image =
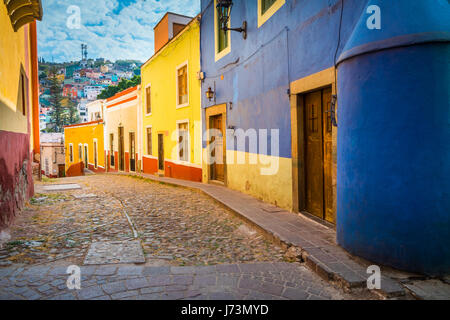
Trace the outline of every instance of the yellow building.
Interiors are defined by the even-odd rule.
[[[113,172],[117,171],[128,172],[133,172],[140,171],[140,149],[141,141],[140,139],[141,121],[140,113],[138,112],[140,104],[140,85],[127,89],[106,100],[104,109],[105,121],[105,134],[106,152],[108,160],[107,171]]]
[[[104,134],[104,125],[103,120],[102,120],[66,126],[64,129],[65,143],[65,153],[66,177],[83,175],[84,169],[88,169],[94,172],[100,173],[106,171],[105,161]]]
[[[39,165],[34,161],[38,161],[40,149],[39,136],[38,68],[36,20],[41,20],[43,12],[40,0],[21,1],[17,0],[0,1],[0,46],[1,50],[0,65],[0,231],[9,226],[28,200],[34,194],[33,177],[33,167],[39,173]]]
[[[198,20],[168,12],[155,28],[155,54],[141,67],[142,86],[142,110],[143,172],[181,179],[196,181],[202,182],[202,156],[201,105],[200,96],[201,82],[198,78],[200,67],[200,29]]]

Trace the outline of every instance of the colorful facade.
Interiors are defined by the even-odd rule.
[[[43,12],[40,1],[32,0],[24,4],[19,1],[9,1],[8,7],[5,2],[0,2],[0,48],[2,48],[2,56],[0,60],[0,211],[0,230],[9,226],[28,200],[34,193],[32,170],[34,161],[39,162],[39,105],[37,41],[36,26],[35,20],[41,20]],[[23,6],[22,10],[14,11],[17,6]]]
[[[140,86],[136,86],[125,90],[106,100],[104,110],[106,122],[105,129],[105,148],[108,161],[106,169],[112,172],[133,172],[140,171],[141,165],[140,157],[141,155],[141,139],[140,141],[141,124],[140,105]]]
[[[200,70],[200,20],[168,13],[155,29],[155,47],[156,54],[147,61],[141,68],[142,85],[142,102],[140,111],[142,115],[142,122],[143,172],[181,179],[196,181],[202,182],[201,117],[201,100],[200,96],[201,82],[197,77]],[[181,26],[183,22],[187,24]],[[171,34],[173,38],[168,38]]]
[[[240,32],[220,30],[217,1],[202,0],[201,51],[202,67],[205,77],[202,87],[202,98],[208,93],[211,98],[202,100],[203,131],[212,128],[221,130],[222,164],[209,164],[212,157],[210,142],[204,141],[203,173],[204,181],[220,180],[229,187],[249,194],[294,212],[302,212],[310,216],[336,225],[339,243],[349,251],[379,263],[421,273],[442,274],[450,270],[450,251],[447,245],[448,239],[450,203],[448,183],[432,178],[448,172],[441,165],[449,162],[448,98],[444,92],[448,92],[449,8],[448,1],[416,1],[413,7],[409,1],[392,2],[383,0],[313,1],[274,0],[234,1],[228,28],[238,28],[247,23],[246,37]],[[367,9],[374,5],[381,9],[383,28],[372,27],[375,11]],[[421,140],[422,152],[412,148]]]
[[[101,173],[106,171],[104,139],[104,125],[103,120],[90,122],[67,126],[64,127],[66,175],[67,177],[76,176],[84,175],[84,169],[88,169],[94,172]]]

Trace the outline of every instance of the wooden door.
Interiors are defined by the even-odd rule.
[[[164,134],[158,134],[158,169],[160,170],[164,170]]]
[[[322,118],[322,95],[321,91],[305,94],[305,127],[305,165],[306,201],[306,211],[318,217],[323,218],[324,213],[323,192],[323,141]]]
[[[330,222],[335,223],[335,213],[333,203],[332,168],[332,126],[330,109],[332,92],[330,88],[306,94],[304,97],[304,110],[305,150],[305,210],[313,215]]]
[[[123,127],[119,127],[118,132],[119,141],[118,139],[119,144],[118,149],[119,156],[118,154],[119,162],[119,169],[120,171],[124,171],[125,170],[125,166],[124,143],[124,129]]]
[[[64,177],[65,177],[65,165],[63,164],[59,164],[58,167],[58,176],[59,178]]]
[[[84,146],[84,165],[87,170],[88,168],[88,146]]]
[[[210,179],[218,181],[223,182],[225,181],[224,176],[224,162],[225,148],[223,135],[224,131],[223,125],[224,127],[223,119],[222,115],[218,115],[210,118],[211,123],[210,124],[210,129],[217,129],[221,133],[212,137],[211,142],[215,144],[215,148],[211,151],[211,155],[215,160],[211,167],[211,175]]]
[[[130,132],[129,136],[130,142],[129,152],[130,154],[130,171],[136,171],[136,157],[135,138],[135,134],[134,132]]]

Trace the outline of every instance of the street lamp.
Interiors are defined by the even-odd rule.
[[[218,10],[219,20],[221,27],[221,28],[225,33],[228,31],[234,31],[243,33],[243,38],[246,39],[247,37],[247,21],[244,21],[242,27],[240,28],[228,28],[228,24],[230,19],[231,12],[233,5],[233,1],[231,0],[217,0],[216,10],[217,9]]]
[[[210,86],[206,92],[206,96],[209,101],[213,101],[212,100],[215,96],[215,92],[213,91],[211,87]]]

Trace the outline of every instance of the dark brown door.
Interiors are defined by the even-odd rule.
[[[211,155],[215,160],[210,169],[211,175],[210,179],[223,182],[225,181],[224,176],[224,156],[225,152],[224,148],[225,148],[223,136],[224,129],[223,126],[223,119],[222,115],[218,115],[210,118],[211,123],[210,124],[210,128],[220,131],[220,135],[214,135],[210,142],[215,144],[215,148],[211,151]]]
[[[118,139],[119,144],[118,147],[119,151],[118,149],[119,156],[118,154],[119,162],[119,169],[120,171],[124,171],[125,169],[125,162],[124,157],[125,159],[124,150],[124,129],[123,127],[119,127],[118,132],[119,141]]]
[[[65,177],[65,166],[64,164],[60,164],[59,166],[58,164],[58,177]]]
[[[158,134],[158,169],[160,170],[164,170],[164,135],[162,134]]]
[[[88,146],[84,146],[84,165],[87,170],[88,167]]]
[[[136,171],[136,157],[135,138],[135,134],[134,132],[130,132],[129,136],[130,140],[130,171]]]
[[[331,113],[327,112],[330,108],[331,98],[331,89],[325,89],[304,95],[304,102],[305,122],[304,126],[305,130],[305,210],[310,213],[320,218],[335,223],[335,216],[333,202],[332,173],[332,132]]]

